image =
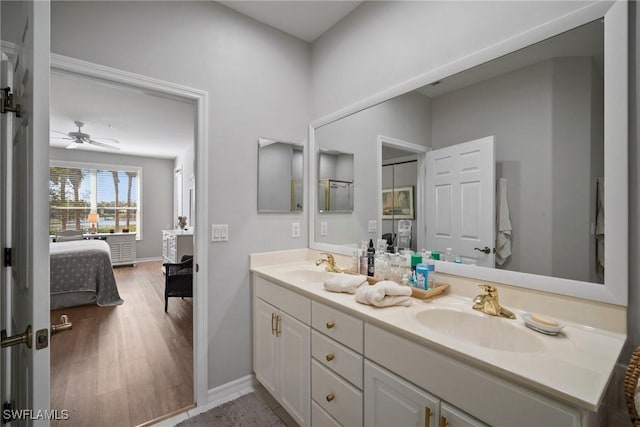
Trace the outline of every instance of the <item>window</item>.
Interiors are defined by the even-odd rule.
[[[137,167],[71,163],[67,162],[52,162],[50,166],[49,192],[50,206],[50,235],[60,230],[82,230],[88,232],[92,225],[87,220],[89,212],[98,212],[97,233],[119,232],[134,232],[141,238],[141,221],[140,186],[141,168]]]

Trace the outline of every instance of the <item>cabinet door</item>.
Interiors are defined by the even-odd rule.
[[[441,408],[441,427],[488,427],[487,425],[458,409],[442,401]]]
[[[283,407],[294,419],[301,426],[310,425],[310,327],[288,315],[283,312],[279,312],[279,319],[277,323],[279,352],[279,370],[282,378],[281,401]]]
[[[438,427],[440,400],[388,371],[368,361],[365,361],[364,376],[365,397],[364,402],[365,425],[383,427],[391,426],[404,427]]]
[[[278,311],[273,307],[259,299],[255,299],[253,340],[254,344],[254,371],[259,382],[275,397],[277,397],[277,346],[278,342],[273,332],[272,325],[275,326],[275,317]]]

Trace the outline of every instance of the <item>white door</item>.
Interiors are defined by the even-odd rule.
[[[49,348],[38,345],[48,343],[49,327],[49,284],[48,243],[48,176],[49,110],[50,4],[44,1],[24,1],[9,9],[13,14],[4,20],[14,22],[15,34],[7,34],[8,28],[3,28],[2,39],[15,42],[15,51],[9,53],[9,63],[13,71],[11,88],[15,103],[21,106],[21,118],[10,112],[4,113],[3,123],[11,122],[2,131],[3,149],[12,153],[3,157],[2,194],[11,194],[10,199],[4,201],[11,212],[11,225],[3,224],[0,230],[5,230],[8,225],[11,231],[2,236],[2,245],[4,250],[7,237],[11,237],[11,267],[2,267],[2,276],[8,273],[11,298],[6,335],[14,336],[31,328],[32,334],[26,338],[30,345],[20,344],[2,350],[4,356],[11,359],[9,375],[2,381],[10,381],[9,395],[2,397],[12,402],[14,409],[31,409],[33,418],[50,407]],[[15,421],[13,425],[33,424],[24,413],[23,418]],[[34,424],[48,424],[43,414]],[[5,175],[6,170],[12,170],[11,177]],[[6,215],[0,215],[3,223],[7,221]],[[39,340],[35,339],[39,332],[44,336]],[[5,129],[11,129],[11,134],[6,134]]]
[[[432,151],[427,153],[427,188],[426,193],[427,217],[426,249],[443,252],[448,248],[453,248],[454,254],[462,258],[463,263],[476,263],[481,266],[494,267],[495,258],[493,252],[495,236],[495,183],[494,136],[480,139]]]
[[[271,395],[276,396],[278,390],[277,365],[277,341],[275,336],[275,332],[277,309],[261,300],[256,298],[254,310],[253,347],[254,356],[253,360],[254,370],[257,379],[268,391]]]
[[[280,392],[283,406],[300,426],[310,426],[310,362],[311,358],[310,349],[310,327],[282,312],[278,312],[279,318],[277,333],[279,342],[279,369],[282,379],[282,387]]]
[[[364,425],[374,427],[385,427],[389,426],[408,427],[438,426],[440,400],[369,361],[365,361],[364,370],[364,414],[365,418]]]

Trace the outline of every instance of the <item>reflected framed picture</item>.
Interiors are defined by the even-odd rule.
[[[414,219],[414,186],[407,187],[402,187],[391,189],[382,189],[382,219]]]

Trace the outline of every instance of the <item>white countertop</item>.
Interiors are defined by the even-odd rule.
[[[353,294],[327,292],[317,275],[313,278],[293,282],[287,278],[289,272],[296,270],[324,271],[324,266],[316,267],[312,261],[297,261],[266,265],[252,265],[252,271],[266,278],[298,292],[314,300],[338,307],[368,322],[391,330],[419,343],[452,356],[527,387],[590,411],[597,411],[626,338],[626,335],[561,320],[565,327],[559,336],[548,336],[534,331],[526,327],[520,316],[523,310],[504,304],[518,316],[515,320],[493,317],[473,310],[471,298],[450,293],[446,295],[428,300],[412,299],[411,307],[396,307],[378,308],[357,303]],[[418,321],[416,315],[421,312],[436,309],[455,310],[486,318],[485,322],[509,322],[511,326],[499,329],[513,332],[514,336],[499,337],[512,343],[514,338],[522,342],[527,351],[512,351],[501,349],[500,340],[497,345],[479,345],[454,336],[441,327],[431,327]],[[490,334],[494,332],[485,330],[479,333]],[[490,329],[496,323],[488,323]]]

